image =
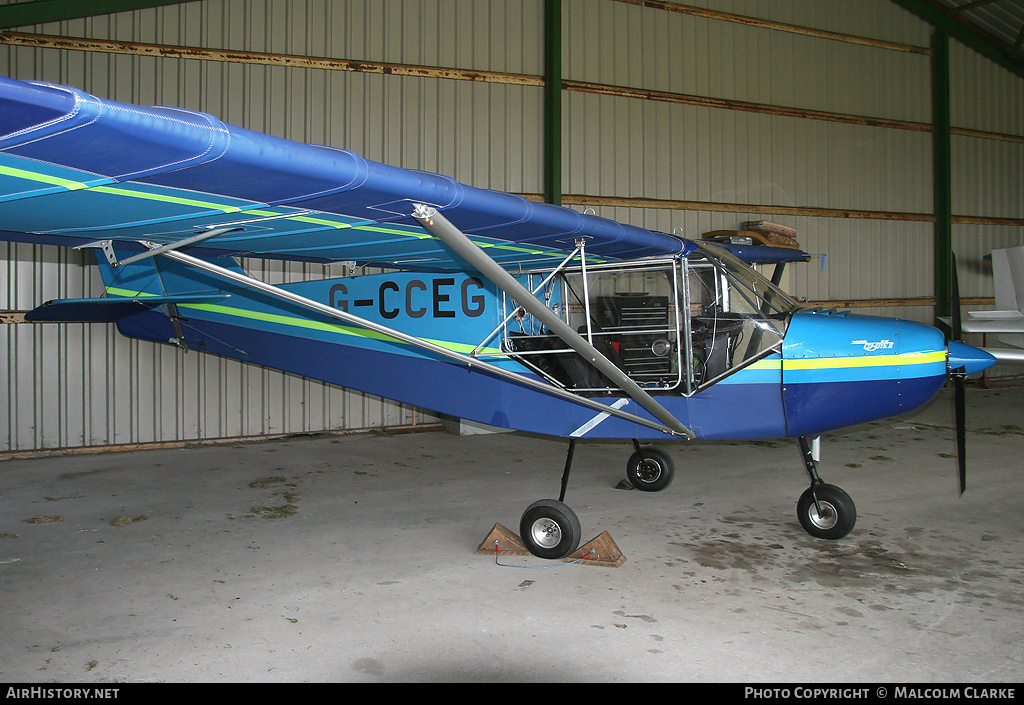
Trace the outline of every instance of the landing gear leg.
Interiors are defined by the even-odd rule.
[[[810,486],[799,498],[797,506],[797,516],[802,526],[810,535],[820,538],[836,540],[845,537],[853,528],[856,521],[856,507],[847,493],[838,487],[824,483],[818,475],[814,457],[808,438],[803,436],[798,439],[804,464],[810,478]]]
[[[559,498],[560,502],[564,501],[573,457],[576,439],[570,437],[565,464],[561,481],[561,488]]]
[[[547,559],[559,559],[571,554],[579,545],[581,537],[581,528],[579,520],[573,510],[563,503],[565,497],[574,451],[575,439],[571,438],[569,444],[565,465],[561,481],[559,500],[548,499],[540,500],[530,505],[522,515],[520,523],[520,535],[525,545],[533,555]]]

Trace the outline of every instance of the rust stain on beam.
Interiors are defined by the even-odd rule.
[[[562,204],[595,207],[623,207],[756,214],[788,215],[792,216],[920,222],[934,222],[934,215],[927,213],[899,212],[850,209],[715,202],[663,199],[565,194]],[[1024,218],[1010,218],[979,216],[955,216],[952,221],[958,224],[981,225],[995,225],[1017,227],[1024,226]],[[521,194],[528,198],[530,194]]]
[[[913,297],[911,298],[872,299],[859,299],[808,301],[801,302],[808,308],[861,308],[884,307],[921,306],[935,306],[935,297]],[[994,305],[994,298],[990,297],[961,298],[961,305]]]
[[[563,88],[570,91],[713,108],[833,122],[929,133],[934,131],[930,123],[899,120],[751,102],[707,97],[697,95],[567,80],[563,80]],[[1024,136],[953,127],[950,132],[959,135],[987,139],[1024,143]]]
[[[69,37],[13,32],[5,32],[0,35],[0,43],[21,46],[168,58],[188,59],[342,71],[423,77],[522,85],[543,86],[543,77],[534,75],[369,61],[230,50]]]
[[[934,218],[933,214],[810,207],[695,201],[662,199],[565,195],[562,202],[569,205],[592,206],[650,208],[715,212],[755,213],[815,217],[932,222]]]
[[[880,48],[924,55],[929,55],[933,52],[931,48],[870,38],[774,21],[743,15],[684,5],[680,3],[655,0],[617,0],[623,3],[705,18],[742,24],[767,29]]]
[[[26,311],[0,311],[0,325],[7,324],[13,324],[26,323],[25,318]]]
[[[1016,227],[1024,226],[1024,218],[1007,218],[1001,217],[952,215],[952,222],[956,224],[993,225]]]

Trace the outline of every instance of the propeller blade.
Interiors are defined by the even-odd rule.
[[[958,270],[955,253],[951,253],[951,284],[952,288],[951,317],[951,340],[948,344],[950,373],[954,388],[954,403],[955,427],[958,468],[958,480],[959,494],[964,494],[966,483],[966,438],[965,382],[968,371],[966,364],[971,355],[960,355],[961,351],[967,348],[961,342],[963,336],[961,314],[961,303],[958,276]]]
[[[955,395],[955,426],[957,450],[959,491],[962,496],[965,489],[966,477],[966,455],[965,432],[965,376],[959,371],[953,371],[952,378]]]

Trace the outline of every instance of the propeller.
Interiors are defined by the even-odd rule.
[[[955,255],[951,253],[952,277],[952,307],[950,323],[950,336],[947,340],[947,369],[954,388],[954,404],[955,426],[958,466],[958,482],[960,494],[964,492],[966,484],[966,442],[965,382],[968,375],[984,370],[996,362],[996,358],[984,350],[967,345],[962,342],[961,306],[957,267]]]
[[[966,369],[963,365],[953,369],[953,358],[950,356],[950,374],[954,388],[954,407],[956,442],[958,466],[958,480],[959,494],[963,494],[966,483],[966,450],[965,391]],[[952,313],[951,331],[952,339],[957,342],[962,342],[962,327],[960,297],[957,267],[955,255],[951,253],[952,263]]]

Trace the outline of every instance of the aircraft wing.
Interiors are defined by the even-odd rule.
[[[1010,248],[993,250],[991,254],[994,281],[996,310],[970,311],[968,317],[959,323],[961,332],[997,336],[998,341],[1014,347],[1010,348],[982,348],[1002,362],[1024,362],[1024,245]],[[951,318],[941,318],[948,325],[954,326]]]
[[[994,281],[996,310],[988,311],[971,311],[968,318],[962,322],[962,329],[967,332],[989,334],[997,334],[999,341],[1019,349],[1024,348],[1024,245],[1010,248],[993,250],[991,254]],[[999,350],[998,358],[1024,362],[1024,350]]]
[[[508,194],[471,187],[436,174],[397,168],[366,160],[351,151],[297,143],[229,125],[208,114],[167,107],[141,107],[100,99],[66,86],[0,78],[0,239],[77,246],[100,240],[170,244],[206,232],[226,230],[201,242],[202,251],[214,254],[325,262],[352,261],[359,264],[410,269],[461,269],[448,250],[411,217],[414,202],[433,206],[505,268],[560,262],[585,237],[588,258],[615,260],[683,252],[687,243],[675,237]]]
[[[969,318],[962,322],[962,331],[972,333],[995,333],[999,334],[1012,333],[1024,334],[1024,313],[1017,311],[972,311]]]
[[[995,348],[985,347],[984,350],[1003,362],[1024,362],[1024,314],[1018,311],[980,311],[970,313],[970,317],[962,321],[961,326],[962,331],[967,333],[990,334],[996,334],[999,341],[1014,346],[1013,348]]]

